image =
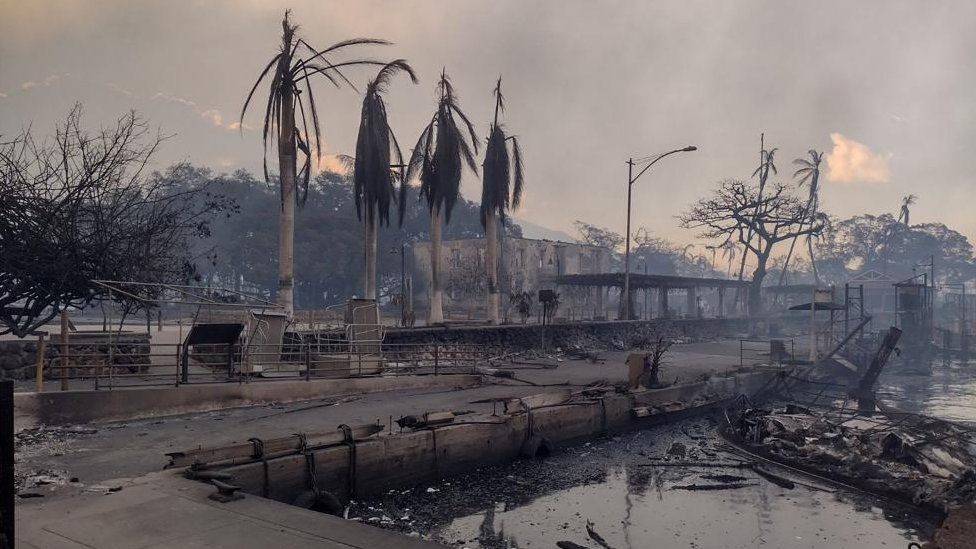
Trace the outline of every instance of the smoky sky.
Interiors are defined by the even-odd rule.
[[[247,91],[278,45],[282,12],[289,6],[305,40],[321,47],[349,37],[381,37],[396,45],[362,49],[361,54],[378,59],[406,58],[417,70],[421,84],[395,79],[386,97],[392,125],[403,147],[410,148],[432,113],[436,78],[443,67],[453,79],[463,108],[484,136],[492,115],[494,80],[501,74],[508,107],[502,122],[523,141],[528,184],[519,218],[571,233],[576,218],[624,231],[627,160],[692,144],[700,151],[671,157],[654,166],[634,187],[634,225],[678,241],[692,241],[695,232],[677,228],[675,216],[722,178],[748,178],[757,164],[760,132],[776,148],[780,180],[791,181],[793,160],[812,148],[828,152],[834,163],[822,184],[822,208],[836,216],[897,211],[902,195],[918,194],[913,222],[942,221],[974,238],[976,223],[969,210],[973,198],[976,70],[976,2],[600,1],[254,1],[0,1],[0,131],[7,136],[28,124],[45,133],[77,100],[84,104],[88,124],[101,124],[133,108],[171,137],[161,150],[156,167],[183,160],[228,172],[241,167],[259,173],[262,152],[258,109],[246,116],[243,138],[235,123]],[[353,152],[358,124],[360,95],[320,80],[315,91],[329,154]],[[466,198],[479,199],[479,178],[468,174],[462,186]],[[350,71],[361,89],[373,70]]]

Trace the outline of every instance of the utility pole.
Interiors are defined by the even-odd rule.
[[[621,320],[631,320],[630,293],[630,251],[631,229],[632,188],[634,183],[652,166],[664,157],[680,152],[690,152],[698,150],[696,146],[689,146],[652,156],[639,159],[635,162],[632,157],[628,159],[627,213],[626,219],[624,281],[623,290],[621,297]],[[644,163],[648,164],[634,177],[633,168],[635,164]]]

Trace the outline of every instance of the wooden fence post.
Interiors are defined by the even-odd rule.
[[[61,348],[60,364],[61,368],[60,374],[61,384],[61,391],[68,391],[68,364],[69,322],[67,310],[65,308],[61,313],[61,338],[60,342]]]
[[[36,354],[35,381],[36,379],[36,392],[40,393],[43,392],[43,379],[44,353],[46,344],[43,333],[38,339]]]

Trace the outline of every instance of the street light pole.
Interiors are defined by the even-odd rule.
[[[627,162],[628,166],[627,208],[625,243],[625,274],[623,291],[621,296],[622,304],[621,302],[620,315],[622,320],[630,320],[630,268],[630,251],[632,188],[634,180],[633,175],[633,159],[629,158]]]
[[[624,285],[622,294],[621,317],[622,320],[631,320],[630,299],[630,258],[632,187],[635,182],[652,166],[664,157],[680,152],[689,152],[696,151],[698,147],[692,146],[688,146],[683,148],[674,150],[652,157],[648,164],[635,176],[633,174],[634,161],[632,157],[627,161],[628,167],[627,208],[626,225],[625,246],[625,268]]]

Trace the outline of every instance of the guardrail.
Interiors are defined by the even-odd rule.
[[[431,343],[391,344],[371,340],[350,342],[338,339],[318,339],[305,341],[286,342],[280,345],[266,344],[205,344],[190,346],[179,344],[154,344],[143,342],[69,342],[65,344],[54,342],[43,345],[36,370],[37,392],[59,386],[61,390],[78,389],[110,390],[114,388],[162,386],[208,383],[249,383],[282,380],[303,380],[389,375],[431,375],[475,372],[476,365],[488,363],[488,348],[480,345]]]

